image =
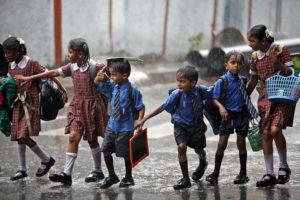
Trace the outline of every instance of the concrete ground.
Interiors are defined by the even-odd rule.
[[[207,157],[209,164],[203,178],[198,182],[192,182],[192,188],[175,192],[172,186],[182,176],[177,158],[177,148],[174,140],[172,124],[170,122],[170,115],[165,112],[150,120],[145,125],[148,129],[150,155],[133,169],[133,175],[136,185],[127,189],[120,189],[117,184],[108,189],[99,189],[99,183],[85,183],[84,179],[92,169],[93,165],[91,153],[87,142],[81,140],[78,156],[73,171],[73,183],[70,187],[49,181],[48,174],[40,178],[35,177],[35,173],[40,164],[39,159],[27,148],[26,154],[28,177],[22,180],[11,182],[10,178],[18,168],[18,164],[16,144],[2,134],[0,136],[0,200],[17,199],[21,200],[30,199],[62,199],[73,200],[88,199],[99,200],[104,199],[117,200],[124,199],[128,200],[135,199],[195,199],[208,200],[213,199],[217,200],[222,199],[258,200],[263,199],[271,200],[276,199],[299,199],[300,179],[300,167],[299,162],[300,141],[299,137],[300,121],[300,110],[298,106],[295,114],[294,127],[286,129],[285,134],[288,146],[288,159],[292,174],[290,182],[284,185],[278,185],[261,189],[255,187],[255,183],[265,173],[265,169],[262,151],[256,152],[252,151],[247,140],[248,157],[247,170],[250,181],[244,185],[234,185],[233,180],[239,171],[239,161],[237,148],[235,142],[236,136],[232,135],[229,141],[222,164],[218,185],[210,185],[203,179],[214,170],[214,156],[219,136],[214,136],[210,127],[206,133],[207,141]],[[157,65],[133,67],[131,76],[135,78],[130,80],[142,91],[147,113],[159,106],[168,95],[168,89],[176,87],[175,78],[175,71],[182,63],[162,63]],[[69,138],[63,134],[66,121],[66,107],[60,111],[58,118],[54,121],[48,122],[42,122],[42,131],[39,137],[34,137],[38,144],[56,159],[55,165],[51,168],[50,173],[62,172],[65,161],[65,154]],[[198,164],[198,159],[193,150],[187,149],[190,176]],[[120,179],[124,176],[124,160],[114,157],[115,170]],[[63,83],[68,89],[70,99],[72,95],[71,81],[64,78]],[[278,169],[278,152],[274,150],[274,167],[276,174]],[[108,174],[103,161],[102,166],[104,173]],[[256,103],[257,95],[255,92],[252,97]],[[98,141],[102,143],[102,137]],[[200,81],[204,84],[210,83]]]

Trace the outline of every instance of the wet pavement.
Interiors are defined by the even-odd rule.
[[[10,178],[18,168],[17,150],[16,144],[2,134],[0,136],[0,200],[6,200],[15,199],[19,200],[32,199],[60,199],[75,200],[86,199],[99,200],[104,199],[119,200],[124,199],[128,200],[135,199],[180,199],[185,200],[192,199],[211,200],[209,199],[256,200],[265,199],[269,200],[282,199],[299,199],[300,191],[300,160],[298,152],[300,151],[300,139],[299,135],[300,125],[300,109],[298,105],[295,116],[294,127],[285,131],[288,147],[288,161],[293,174],[289,183],[261,189],[255,187],[255,183],[265,173],[265,169],[262,151],[256,152],[252,151],[247,140],[248,157],[247,170],[250,181],[244,185],[234,185],[233,180],[239,171],[239,161],[235,135],[231,135],[223,160],[218,185],[209,185],[203,178],[198,182],[192,181],[192,188],[179,191],[173,191],[173,185],[181,176],[177,155],[177,149],[173,135],[173,131],[169,115],[165,112],[149,120],[145,125],[148,129],[150,155],[133,169],[133,175],[136,185],[127,189],[120,189],[117,184],[108,189],[99,189],[99,183],[85,183],[84,179],[93,168],[92,156],[87,142],[81,140],[78,156],[73,171],[73,183],[70,187],[49,181],[48,174],[40,178],[34,176],[40,164],[38,158],[27,148],[26,154],[28,177],[22,180],[11,182]],[[42,131],[39,137],[34,138],[43,149],[56,159],[55,165],[51,168],[50,173],[55,173],[63,170],[65,159],[65,154],[69,138],[63,134],[66,120],[66,108],[61,110],[57,120],[53,122],[42,122]],[[168,94],[168,89],[176,86],[175,81],[164,79],[165,83],[154,82],[151,87],[147,86],[151,81],[144,73],[144,84],[139,80],[134,83],[142,90],[147,113],[162,103]],[[207,157],[209,164],[204,177],[214,170],[214,156],[219,136],[214,136],[210,127],[206,133],[207,141]],[[198,164],[198,158],[192,149],[187,150],[190,176]],[[114,157],[115,170],[120,179],[125,175],[124,159]],[[276,174],[278,169],[278,153],[274,149],[274,167]],[[102,166],[104,173],[108,174],[102,158]],[[257,94],[253,94],[253,99],[257,99]],[[70,98],[72,91],[69,87]],[[103,138],[99,138],[100,144]]]

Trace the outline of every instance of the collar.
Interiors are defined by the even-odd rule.
[[[94,60],[90,59],[89,59],[87,63],[86,63],[80,67],[79,67],[77,63],[72,63],[74,71],[77,71],[79,68],[80,72],[85,72],[89,67],[91,65],[96,63]]]
[[[25,56],[24,55],[22,59],[18,64],[16,63],[15,62],[15,61],[11,63],[11,69],[15,69],[17,65],[20,69],[24,69],[26,66],[30,58],[31,57]]]
[[[257,51],[257,57],[260,61],[262,59],[267,55],[268,57],[271,50],[273,47],[274,46],[276,45],[273,43],[272,43],[269,49],[265,52],[263,52],[260,50]]]
[[[118,85],[120,89],[123,88],[129,87],[127,86],[131,84],[129,81],[126,82],[122,84],[123,85],[117,84],[115,86],[116,89]]]
[[[236,76],[232,74],[228,71],[227,71],[226,75],[228,79],[233,80],[239,79],[240,77],[240,75]]]
[[[193,89],[184,93],[185,94],[188,96],[198,96],[199,93],[196,85]]]

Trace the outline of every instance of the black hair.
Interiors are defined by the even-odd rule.
[[[23,55],[23,56],[27,54],[27,50],[25,45],[23,40],[23,42],[21,42],[21,38],[14,37],[10,37],[8,38],[3,42],[3,46],[5,49],[17,51]]]
[[[77,38],[70,40],[69,45],[69,47],[77,53],[83,52],[83,64],[86,64],[88,61],[90,57],[89,52],[89,48],[86,41],[82,38]]]
[[[179,68],[176,73],[176,74],[181,76],[189,80],[190,82],[195,81],[197,82],[198,80],[198,74],[197,70],[193,67],[188,65],[189,66],[184,66]]]
[[[113,70],[118,72],[123,75],[123,74],[127,74],[129,78],[131,71],[131,67],[129,61],[125,59],[119,59],[117,60],[108,60],[108,64],[109,68],[113,69]]]
[[[264,39],[265,38],[268,43],[273,43],[274,41],[274,37],[271,35],[267,33],[266,34],[267,27],[265,25],[259,24],[260,25],[256,25],[251,28],[250,29],[248,32],[252,36],[259,39],[260,40]]]
[[[237,59],[238,57],[240,61],[241,59],[243,63],[244,61],[244,56],[242,52],[234,50],[230,51],[226,54],[225,59],[225,63],[227,63],[229,59],[233,56],[235,56]]]
[[[6,76],[8,72],[8,61],[6,60],[2,45],[0,43],[0,76]]]

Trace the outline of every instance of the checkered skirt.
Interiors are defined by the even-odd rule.
[[[285,130],[287,126],[292,127],[294,118],[295,109],[295,105],[286,105],[282,104],[274,103],[268,100],[267,91],[264,83],[261,92],[258,99],[258,107],[259,113],[261,118],[260,125],[261,130],[268,129],[272,126],[276,126],[280,127]],[[278,67],[274,66],[269,56],[265,54],[265,57],[260,60],[257,58],[255,59],[251,58],[251,64],[250,69],[255,72],[257,72],[261,80],[265,83],[265,80],[270,77],[275,75],[278,71]],[[281,55],[280,56],[280,60],[284,63],[291,61],[290,55],[288,50],[285,46]]]

